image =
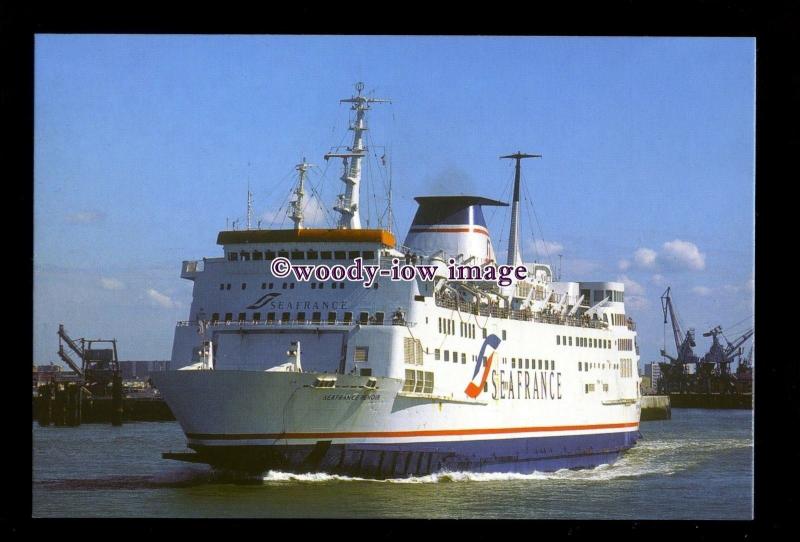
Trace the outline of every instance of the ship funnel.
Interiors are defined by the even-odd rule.
[[[482,206],[507,206],[507,204],[496,200],[475,196],[465,196],[428,196],[415,198],[419,206],[404,243],[406,247],[424,254],[431,254],[440,250],[450,257],[462,256],[464,261],[472,257],[475,264],[482,264],[496,261],[490,236],[482,210]]]

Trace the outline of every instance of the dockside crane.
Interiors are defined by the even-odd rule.
[[[677,353],[676,357],[671,356],[666,352],[665,348],[660,351],[662,357],[666,358],[670,362],[658,364],[662,373],[662,377],[659,382],[659,391],[668,393],[672,391],[683,391],[687,385],[686,370],[686,364],[699,364],[699,359],[691,349],[696,346],[694,329],[689,328],[684,336],[670,294],[672,287],[668,287],[661,297],[662,309],[664,317],[664,324],[671,323]]]

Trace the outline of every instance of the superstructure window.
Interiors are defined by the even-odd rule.
[[[240,255],[242,261],[250,261],[250,256],[251,256],[250,252],[245,251],[241,251]]]
[[[356,346],[354,352],[354,362],[368,362],[368,356],[369,348],[366,346]]]
[[[241,283],[241,289],[244,290],[246,289],[247,284],[245,283]]]
[[[445,362],[449,362],[449,352],[448,350],[444,350],[444,360]]]
[[[212,316],[211,321],[215,323],[218,321],[219,321],[219,313],[213,313]]]
[[[375,258],[375,252],[373,251],[363,251],[362,254],[362,258],[365,260],[374,260]]]
[[[359,323],[362,325],[367,325],[369,316],[368,312],[360,312],[359,317]]]
[[[264,259],[267,260],[271,260],[275,259],[276,255],[274,251],[270,250],[266,250],[264,254]]]
[[[221,283],[220,286],[220,290],[224,290],[225,286],[224,283]]]
[[[231,261],[237,261],[238,259],[238,254],[234,252],[230,252],[228,255],[228,260]]]
[[[266,289],[267,285],[267,283],[262,283],[261,286],[261,290]]]
[[[283,312],[281,317],[282,323],[288,323],[290,320],[290,313],[288,312]]]
[[[350,251],[349,254],[349,259],[354,260],[354,259],[359,257],[360,256],[360,252],[358,251]]]
[[[261,318],[261,313],[259,312],[254,312],[253,315],[253,321],[256,322],[260,322]]]
[[[253,259],[254,261],[258,261],[263,260],[263,253],[260,251],[253,251]]]
[[[353,313],[348,311],[344,313],[343,322],[346,324],[348,324],[352,322],[352,319]]]
[[[286,250],[279,250],[278,252],[278,256],[280,257],[289,258],[289,252]]]
[[[555,360],[551,360],[551,370],[555,370]]]
[[[295,285],[295,283],[293,282],[291,283],[290,283],[289,287],[290,289],[294,289]]]
[[[320,254],[320,259],[324,260],[328,260],[332,259],[332,252],[330,251],[321,251]]]
[[[305,312],[298,312],[297,315],[297,319],[298,323],[305,323],[306,315],[305,317]]]
[[[375,324],[378,325],[383,325],[385,316],[384,312],[376,312],[375,315]]]
[[[306,258],[309,260],[317,260],[319,256],[318,252],[314,250],[308,250],[307,253]]]
[[[246,313],[242,312],[238,314],[238,320],[239,322],[243,322],[246,321]]]
[[[441,356],[441,353],[439,349],[435,349],[434,352],[434,359],[435,361],[439,361]]]
[[[512,364],[511,362],[512,368],[516,368],[516,358],[512,358]]]
[[[227,322],[231,322],[232,320],[232,313],[226,313],[225,316],[225,321]]]
[[[321,312],[313,312],[312,315],[312,323],[317,324],[319,324],[321,321]]]
[[[305,258],[305,254],[303,251],[295,250],[291,252],[291,259],[294,260],[304,260]]]
[[[330,325],[334,325],[336,321],[336,312],[329,312],[328,315],[328,324]]]
[[[268,312],[267,315],[267,323],[274,323],[275,319],[275,312]]]
[[[568,339],[569,346],[572,346],[572,336],[569,336]]]
[[[334,259],[339,260],[343,260],[347,259],[346,256],[346,251],[334,251]]]

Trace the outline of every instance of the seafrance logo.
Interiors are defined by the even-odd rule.
[[[472,379],[466,387],[465,392],[470,398],[476,398],[483,391],[490,372],[494,355],[501,342],[500,338],[491,333],[484,341],[481,347],[476,363]],[[475,378],[478,374],[486,352],[487,347],[491,347],[493,351],[485,361],[483,373],[479,384],[475,384]]]
[[[268,293],[260,298],[254,303],[246,308],[251,309],[255,309],[260,308],[272,300],[281,295],[280,293]]]

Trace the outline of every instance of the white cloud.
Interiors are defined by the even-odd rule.
[[[648,307],[649,303],[646,297],[642,296],[625,296],[625,303],[626,309],[637,310],[642,310]]]
[[[753,278],[747,280],[745,284],[745,288],[750,291],[753,292],[755,291],[755,282]]]
[[[660,274],[655,274],[650,278],[651,282],[657,286],[665,286],[666,284],[666,280],[664,276]]]
[[[563,280],[572,280],[588,278],[601,267],[599,263],[595,261],[582,259],[564,258],[562,263],[563,269]]]
[[[617,282],[622,282],[625,287],[626,300],[631,296],[641,296],[645,294],[645,290],[643,286],[626,275],[621,275],[617,277]]]
[[[691,291],[696,294],[704,297],[709,295],[713,292],[710,288],[703,286],[694,286]]]
[[[618,266],[621,271],[624,271],[630,268],[631,264],[631,263],[628,259],[623,259],[618,261]]]
[[[314,195],[306,199],[303,211],[303,218],[304,226],[309,227],[328,227],[328,214],[323,207],[325,205]],[[292,226],[294,225],[288,215],[288,204],[277,210],[266,211],[257,218],[261,220],[261,228],[277,227],[282,224]],[[290,199],[294,199],[293,195]]]
[[[179,303],[175,302],[168,296],[157,291],[157,290],[150,288],[146,292],[150,300],[154,303],[164,308],[175,308],[179,306]]]
[[[552,242],[536,239],[532,242],[528,241],[526,252],[534,254],[539,256],[539,258],[545,258],[548,256],[552,258],[556,256],[564,250],[563,245],[557,242]]]
[[[656,251],[648,248],[640,248],[636,250],[634,255],[634,259],[636,263],[639,267],[646,268],[651,268],[655,266],[657,255]]]
[[[100,282],[103,289],[110,290],[120,290],[125,288],[125,284],[121,280],[113,278],[101,277]]]
[[[105,219],[105,213],[99,211],[85,210],[86,211],[81,211],[67,215],[66,220],[72,224],[85,224],[99,222]]]
[[[687,267],[693,270],[703,270],[705,267],[705,254],[701,253],[694,243],[677,239],[672,241],[664,243],[661,256],[665,263],[670,263],[679,267]]]

